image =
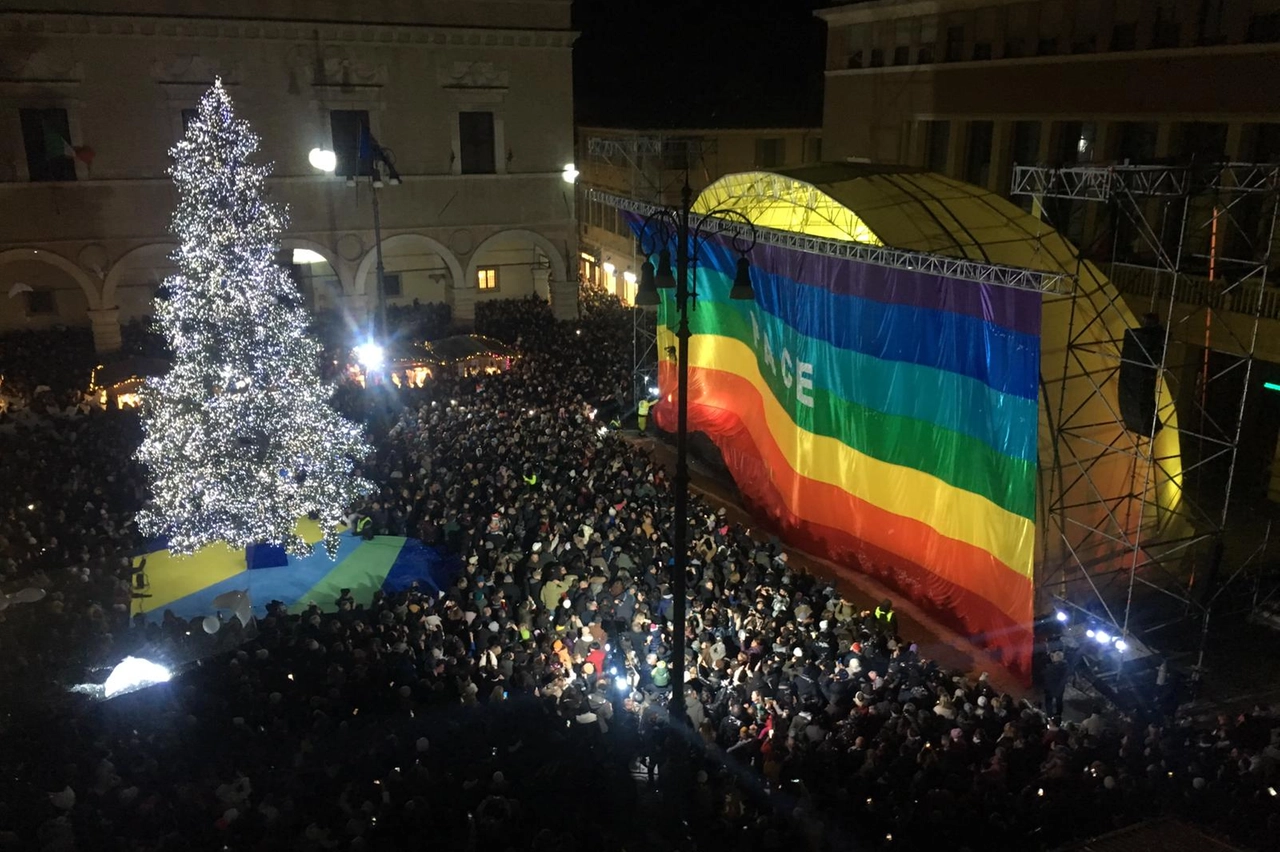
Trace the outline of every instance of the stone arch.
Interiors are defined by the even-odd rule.
[[[446,287],[445,293],[450,295],[463,279],[463,270],[456,256],[444,244],[429,236],[417,233],[402,233],[383,238],[382,243],[384,262],[389,249],[395,249],[416,244],[439,256],[446,266],[452,279]],[[355,275],[354,295],[361,297],[368,294],[368,279],[375,267],[377,255],[377,246],[369,249],[361,260]]]
[[[160,249],[164,250],[166,254],[176,248],[177,244],[172,242],[150,243],[134,247],[116,259],[108,271],[104,280],[102,299],[102,304],[109,308],[118,307],[117,303],[120,283],[124,276],[131,268],[130,262]]]
[[[103,301],[98,286],[88,272],[72,261],[54,252],[42,249],[23,248],[0,251],[0,266],[17,261],[32,261],[46,263],[68,274],[83,290],[90,310],[97,310],[102,307]]]
[[[485,251],[491,244],[513,236],[518,236],[527,239],[542,251],[547,257],[551,266],[551,286],[567,281],[566,261],[563,255],[547,237],[535,231],[518,229],[505,229],[492,234],[475,247],[471,254],[467,269],[466,277],[462,279],[458,286],[469,286],[474,282],[480,259]]]
[[[314,251],[324,257],[338,279],[341,286],[343,297],[349,297],[354,294],[354,285],[349,275],[345,274],[349,267],[328,246],[306,238],[285,236],[281,241],[281,248],[286,249],[304,248]]]

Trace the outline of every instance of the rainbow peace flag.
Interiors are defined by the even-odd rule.
[[[755,301],[729,300],[736,257],[724,244],[708,240],[696,272],[698,298],[691,314],[689,424],[713,439],[754,512],[769,516],[789,542],[839,563],[877,576],[990,649],[1013,671],[1027,677],[1031,668],[1041,304],[1038,294],[760,245],[751,253]],[[667,290],[659,309],[660,401],[654,412],[659,427],[675,430],[675,311],[673,291]]]

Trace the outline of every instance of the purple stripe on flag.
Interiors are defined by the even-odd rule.
[[[966,315],[1025,334],[1039,335],[1041,325],[1041,294],[1031,291],[959,280],[898,268],[885,267],[770,245],[760,244],[749,254],[752,265],[807,286],[822,287],[835,293],[890,304],[899,304]],[[643,218],[626,212],[623,217],[637,234]]]

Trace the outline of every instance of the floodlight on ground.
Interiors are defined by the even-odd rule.
[[[580,173],[572,162],[564,166],[562,172],[562,178],[566,183],[571,184],[575,183]]]
[[[355,347],[354,352],[358,364],[366,370],[373,370],[382,366],[385,362],[385,353],[382,346],[373,342],[366,342]]]
[[[324,256],[313,250],[305,248],[293,248],[291,260],[294,265],[306,265],[317,264],[327,262]]]
[[[167,682],[171,679],[172,673],[167,667],[141,658],[126,657],[114,668],[103,685],[103,697],[110,698],[154,685]]]
[[[336,156],[335,152],[317,147],[310,150],[308,157],[309,163],[318,170],[330,173],[334,172],[336,168]]]

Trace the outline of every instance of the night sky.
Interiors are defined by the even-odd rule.
[[[811,15],[814,8],[831,4],[820,0],[575,0],[574,25],[581,33],[574,54],[576,112],[580,124],[625,127],[819,126],[821,122],[825,24]]]

